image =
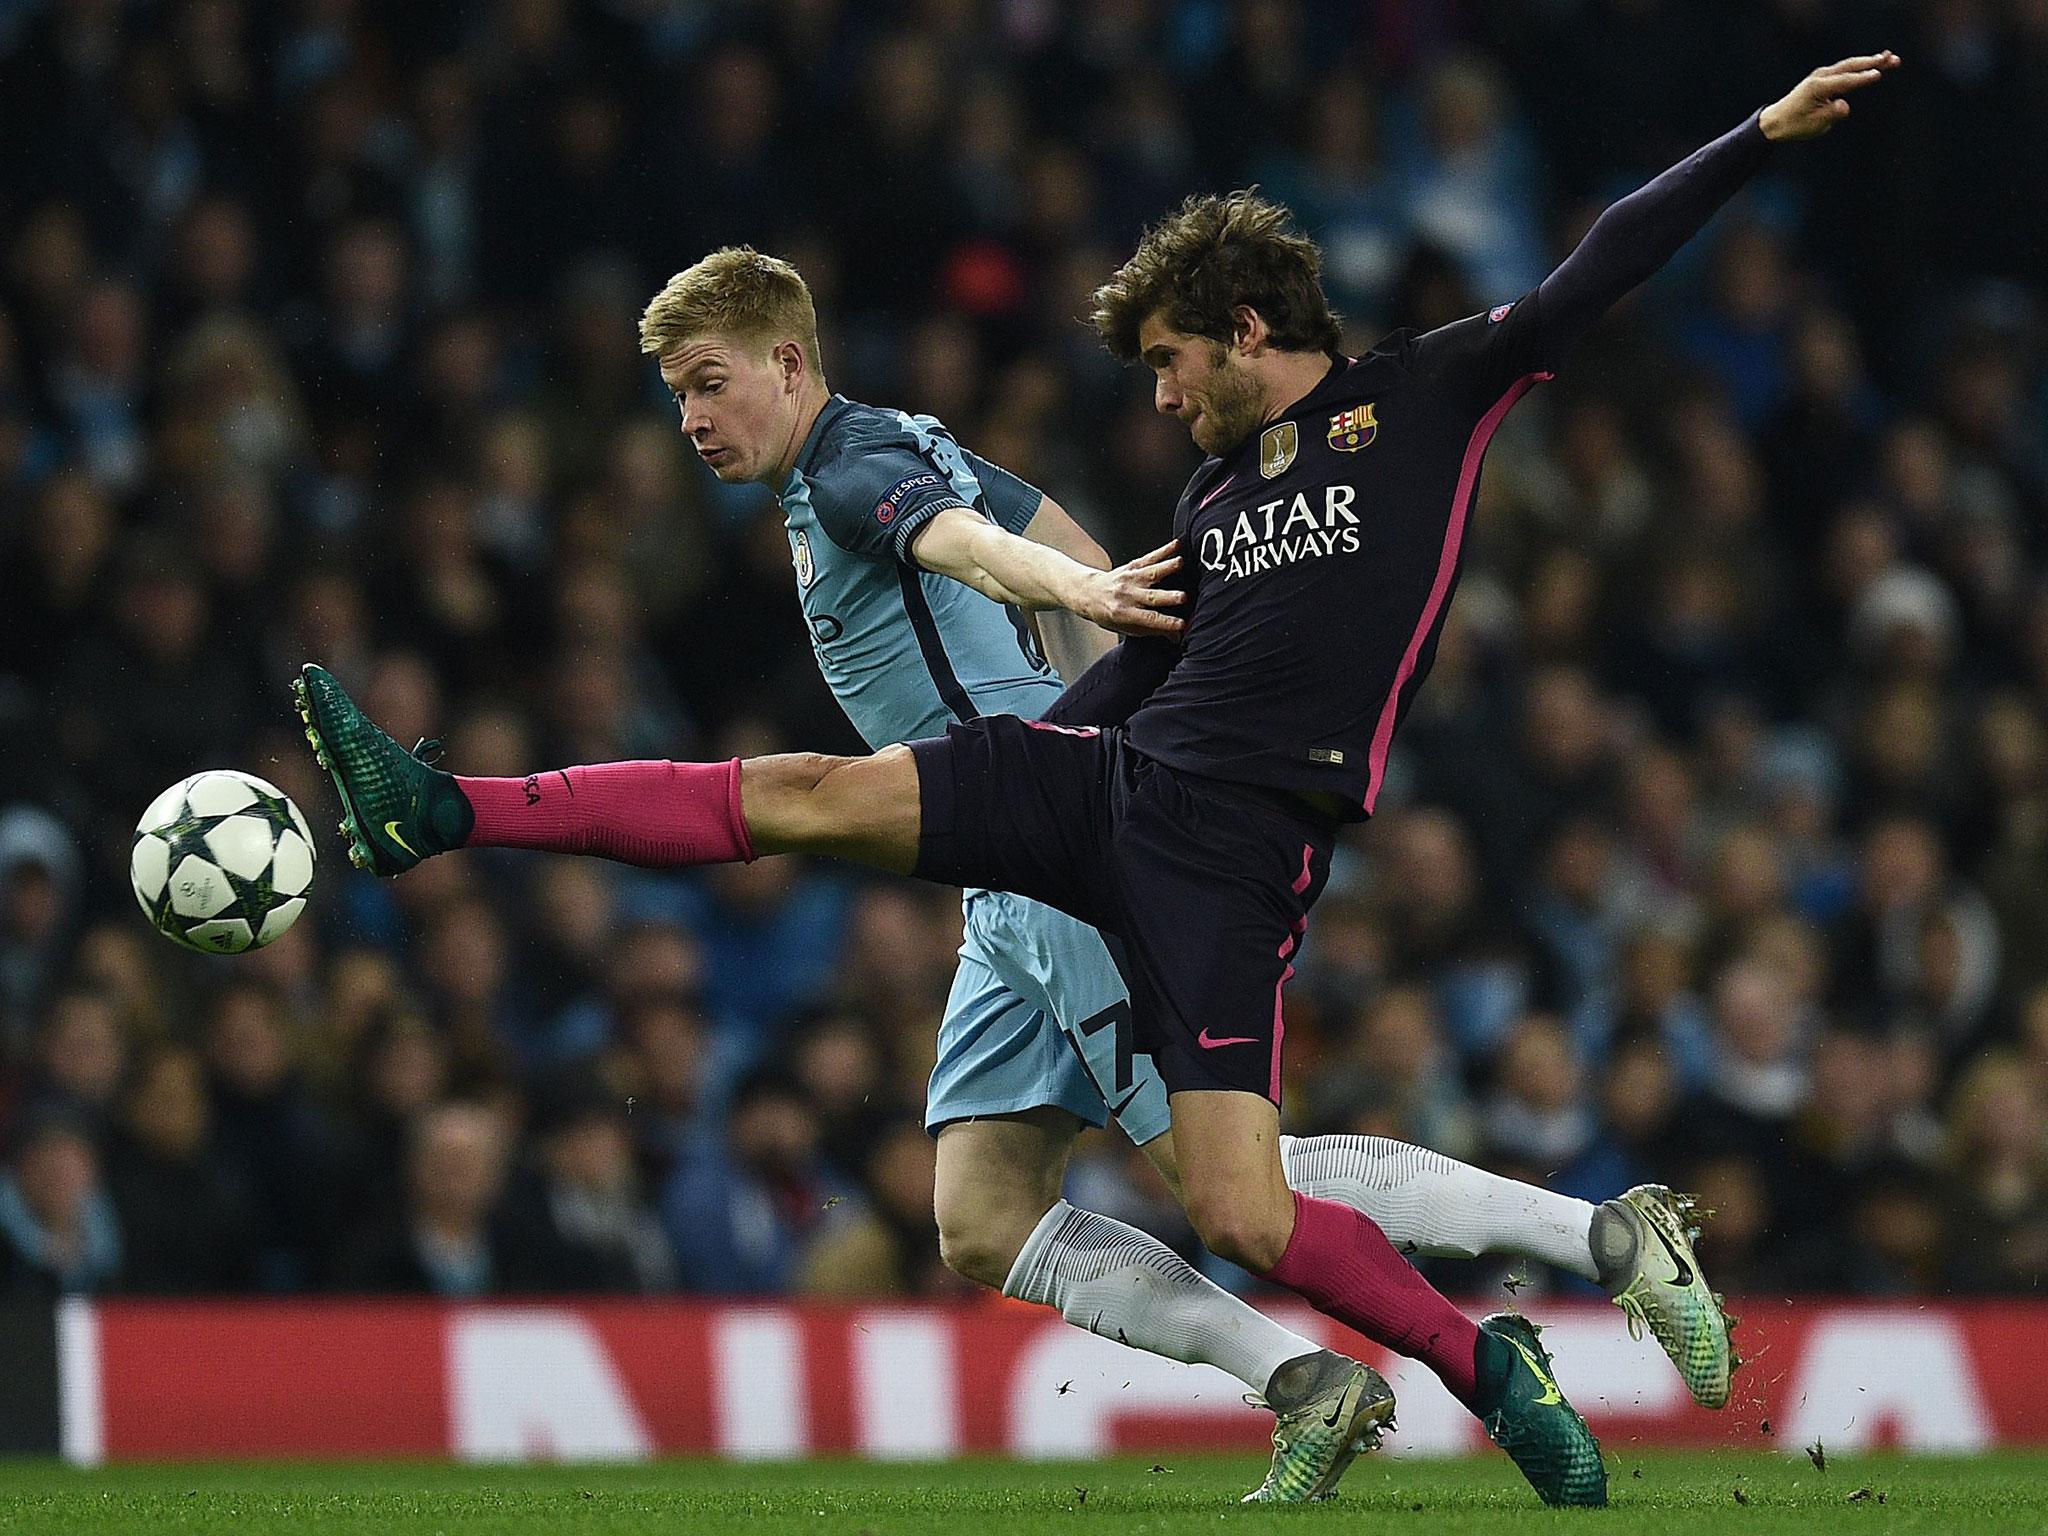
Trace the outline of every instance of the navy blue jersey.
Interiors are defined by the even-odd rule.
[[[1192,578],[1183,653],[1166,678],[1129,720],[1130,742],[1148,755],[1190,772],[1289,790],[1335,793],[1366,815],[1377,798],[1394,729],[1432,662],[1438,633],[1461,568],[1465,532],[1487,443],[1515,400],[1548,370],[1541,343],[1540,302],[1534,297],[1422,336],[1399,332],[1361,359],[1334,359],[1325,379],[1283,416],[1195,473],[1177,507],[1173,528]]]
[[[948,508],[972,508],[1010,532],[1021,533],[1038,510],[1041,493],[1008,472],[962,449],[936,419],[852,402],[835,394],[818,416],[778,497],[788,531],[799,596],[820,670],[857,730],[873,748],[941,733],[948,723],[1004,712],[1035,718],[1059,696],[1062,682],[1040,653],[1024,615],[948,577],[922,570],[910,559],[910,542],[930,519]]]
[[[1128,639],[1083,674],[1044,719],[1067,726],[1127,724],[1132,746],[1172,767],[1215,778],[1338,797],[1356,818],[1370,814],[1381,790],[1393,735],[1432,663],[1444,615],[1457,583],[1485,450],[1507,411],[1597,317],[1689,240],[1762,163],[1768,144],[1756,115],[1604,212],[1571,255],[1524,299],[1425,333],[1396,332],[1362,359],[1336,358],[1312,391],[1229,453],[1204,462],[1183,494],[1173,519],[1189,595],[1183,648],[1154,637]]]

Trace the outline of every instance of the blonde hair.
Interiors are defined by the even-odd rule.
[[[660,359],[694,337],[711,333],[774,343],[792,339],[801,346],[810,369],[823,380],[814,303],[805,280],[790,263],[745,246],[720,248],[671,278],[647,305],[640,322],[640,351]]]

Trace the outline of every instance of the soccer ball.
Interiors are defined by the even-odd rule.
[[[154,927],[177,943],[209,953],[238,953],[268,944],[288,930],[305,907],[316,861],[313,841],[304,816],[283,792],[264,780],[239,771],[223,769],[200,772],[167,789],[153,801],[138,822],[131,848],[131,881],[136,898]]]

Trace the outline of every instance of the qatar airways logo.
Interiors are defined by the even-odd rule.
[[[1338,553],[1355,554],[1361,550],[1359,518],[1350,510],[1356,495],[1355,488],[1342,483],[1324,486],[1318,508],[1309,492],[1298,492],[1291,498],[1277,498],[1239,512],[1233,524],[1204,529],[1198,541],[1201,565],[1227,581]]]

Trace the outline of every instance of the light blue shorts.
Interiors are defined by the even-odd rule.
[[[959,965],[938,1036],[938,1059],[928,1088],[926,1126],[934,1131],[949,1122],[1053,1106],[1067,1110],[1091,1126],[1102,1126],[1112,1113],[1133,1142],[1142,1145],[1168,1129],[1167,1093],[1149,1054],[1134,1054],[1129,993],[1098,931],[1054,908],[1009,893],[971,889],[964,895],[965,931]]]

